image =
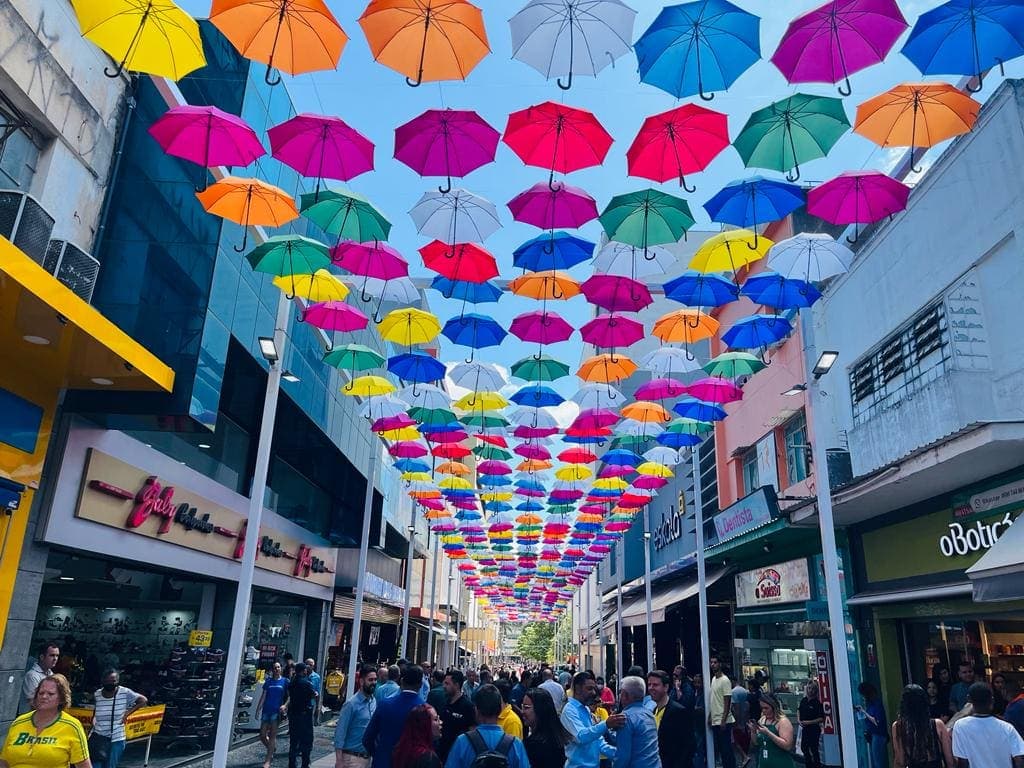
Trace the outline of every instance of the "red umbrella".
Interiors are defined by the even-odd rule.
[[[317,179],[317,193],[322,179],[327,178],[347,181],[374,168],[374,143],[337,117],[303,113],[269,129],[268,134],[272,150],[272,155],[304,176]]]
[[[549,230],[557,228],[576,228],[598,217],[596,202],[589,194],[582,189],[562,183],[553,187],[542,182],[536,184],[509,201],[508,206],[513,215],[514,220]]]
[[[549,185],[554,186],[553,177],[555,172],[565,173],[602,164],[613,141],[611,136],[591,112],[548,101],[510,114],[502,139],[526,164],[550,170]]]
[[[451,245],[435,240],[418,250],[426,267],[449,279],[477,283],[481,283],[500,274],[494,256],[478,245],[469,243]]]
[[[654,302],[648,288],[641,282],[620,275],[596,274],[581,284],[581,289],[589,302],[610,312],[621,311],[636,312]]]
[[[584,341],[598,347],[610,348],[619,347],[627,347],[643,339],[645,335],[643,324],[637,320],[612,314],[599,316],[583,325],[580,330]]]
[[[566,429],[566,435],[574,437],[592,437],[603,438],[612,436],[612,429],[605,427],[579,426],[572,425]]]
[[[583,448],[571,448],[562,451],[558,454],[557,458],[563,462],[570,463],[586,464],[597,460],[597,455]],[[598,512],[603,512],[603,508],[601,508]],[[581,507],[580,511],[586,511]]]
[[[471,451],[462,445],[457,443],[437,444],[431,451],[432,455],[439,457],[455,460],[463,458],[471,454]]]
[[[503,448],[507,448],[507,441],[502,435],[475,434],[474,437],[481,441]]]
[[[466,110],[431,109],[395,129],[395,157],[422,176],[447,176],[447,186],[438,188],[441,193],[451,192],[451,178],[464,176],[483,165],[494,161],[500,134],[475,112]]]
[[[688,192],[696,191],[685,183],[684,175],[701,171],[730,143],[726,115],[694,104],[687,104],[646,118],[627,153],[628,175],[664,182],[677,177],[680,185]]]

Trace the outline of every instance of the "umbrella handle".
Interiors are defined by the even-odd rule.
[[[801,176],[799,164],[797,164],[786,176],[787,181],[791,182],[795,182],[799,180]]]
[[[236,253],[242,253],[246,250],[248,234],[248,226],[243,227],[244,231],[243,240],[241,246],[234,246],[233,249]]]
[[[698,329],[700,326],[700,316],[699,314],[700,310],[698,310],[698,314],[694,317],[695,322],[692,325],[687,317],[685,322],[686,326],[694,330]]]
[[[703,88],[702,82],[699,86],[699,96],[701,100],[708,101],[712,101],[715,97],[715,93],[704,93]]]
[[[560,77],[556,81],[558,87],[564,91],[567,91],[571,89],[573,80],[573,73],[571,69],[569,70],[567,82],[564,85]]]
[[[447,183],[443,186],[439,186],[438,189],[439,193],[443,195],[449,193],[452,188],[451,176],[449,175],[447,178]]]
[[[910,160],[911,158],[911,166],[910,170],[915,173],[922,174],[923,168],[918,165],[915,161],[915,156],[917,149],[914,145],[911,148]],[[970,90],[969,86],[966,90]],[[971,92],[977,92],[976,90]],[[923,151],[922,154],[923,157]]]
[[[557,300],[564,298],[564,293],[558,289],[557,284],[553,283],[551,293],[551,298]]]
[[[851,238],[848,234],[845,239],[848,243],[853,244],[858,243],[859,229],[859,224],[855,224],[854,236]],[[892,217],[890,213],[890,220]]]
[[[265,74],[265,83],[272,87],[278,85],[281,81],[281,76],[279,72],[275,78],[270,77],[273,71],[272,66],[268,64]]]
[[[304,316],[305,314],[304,312],[300,312],[296,314],[296,322],[302,323],[305,322]]]
[[[417,79],[414,81],[407,76],[406,78],[406,82],[409,87],[419,87],[422,82],[422,70],[418,75]]]
[[[679,186],[685,191],[689,193],[694,193],[697,187],[688,185],[685,180],[684,176],[680,173],[679,180]]]
[[[767,356],[767,348],[762,347],[759,356],[760,361],[766,366],[772,365],[771,358]]]
[[[380,315],[380,311],[381,307],[379,305],[377,311],[375,311],[372,319],[375,323],[379,324],[383,321],[384,317]]]
[[[609,386],[608,396],[610,400],[616,400],[618,396],[615,392],[611,391],[611,389]]]
[[[361,292],[359,297],[361,302],[366,303],[370,301],[373,297],[370,295],[366,294],[365,289],[365,285],[364,288]]]
[[[837,89],[839,94],[844,97],[852,95],[852,87],[848,76],[846,76],[842,85],[839,85]]]
[[[549,177],[548,185],[549,189],[553,192],[558,192],[563,188],[564,184],[563,182],[555,182],[553,176],[553,170]]]

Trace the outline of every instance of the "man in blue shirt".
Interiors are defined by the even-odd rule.
[[[369,755],[363,745],[362,740],[370,720],[378,705],[373,695],[377,677],[376,669],[371,665],[362,665],[360,689],[347,700],[340,713],[335,733],[334,742],[336,753],[336,761],[338,768],[368,768],[370,761]]]
[[[488,751],[498,751],[506,756],[509,768],[531,768],[523,745],[520,739],[507,735],[497,723],[498,717],[503,707],[501,695],[495,686],[488,684],[478,688],[474,697],[477,725],[475,731],[461,734],[455,742],[445,763],[446,768],[470,768],[478,754]]]
[[[431,685],[432,667],[430,661],[420,663],[423,670],[423,683],[421,687],[420,694],[424,701],[427,701]]]
[[[620,729],[625,723],[625,716],[620,713],[610,715],[604,722],[595,723],[589,705],[598,698],[596,678],[590,672],[578,672],[573,679],[573,696],[567,700],[560,716],[561,722],[571,738],[565,748],[567,759],[565,768],[598,768],[602,756],[613,759],[617,749],[604,739],[609,729]]]
[[[462,689],[462,694],[468,699],[470,703],[473,703],[476,691],[480,688],[479,676],[476,670],[469,669],[466,674]]]
[[[642,678],[635,676],[628,676],[623,679],[619,693],[619,703],[626,721],[616,735],[616,752],[614,760],[614,768],[662,768],[658,744],[658,734],[654,714],[645,707],[643,702],[646,695],[646,686]]]
[[[401,678],[401,670],[396,664],[378,671],[378,683],[374,693],[375,697],[379,703],[385,699],[398,694],[400,690],[399,682]]]
[[[318,695],[313,714],[313,721],[314,725],[319,725],[322,699],[322,678],[315,670],[315,660],[309,657],[305,662],[308,672],[307,676],[311,684]]]
[[[422,669],[417,665],[411,665],[406,667],[401,677],[401,691],[396,695],[378,702],[376,710],[372,716],[363,737],[363,746],[373,761],[373,768],[391,768],[392,752],[399,739],[409,713],[415,707],[426,703],[419,695],[423,676]]]
[[[266,749],[265,766],[270,763],[276,751],[276,742],[278,729],[285,702],[288,680],[282,676],[282,665],[276,661],[271,668],[271,674],[264,680],[260,697],[256,710],[257,714],[260,718],[260,740]]]

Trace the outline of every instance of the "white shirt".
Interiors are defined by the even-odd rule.
[[[125,713],[140,698],[139,694],[124,686],[119,686],[111,698],[104,697],[101,689],[95,692],[95,708],[93,722],[93,730],[98,734],[110,737],[112,741],[126,741],[123,719]]]
[[[968,760],[971,768],[1011,768],[1013,757],[1024,755],[1024,741],[1011,724],[991,716],[984,717],[970,716],[957,721],[953,727],[952,742],[953,756]]]
[[[557,682],[553,680],[544,680],[539,687],[548,692],[551,696],[557,711],[561,711],[565,705],[566,699],[565,689]]]
[[[32,703],[38,686],[41,681],[47,677],[53,674],[52,670],[43,670],[37,661],[26,671],[23,682],[22,701],[23,713],[32,710]]]

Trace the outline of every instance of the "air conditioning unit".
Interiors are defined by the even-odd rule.
[[[92,256],[68,241],[54,239],[50,241],[42,264],[44,268],[86,302],[90,303],[100,266],[99,261]]]
[[[22,251],[42,265],[45,258],[55,222],[53,217],[32,197],[22,192],[14,190],[0,190],[0,235],[6,238]]]
[[[827,470],[830,488],[834,490],[842,487],[852,482],[853,478],[852,459],[849,451],[841,448],[826,448],[826,455]]]

